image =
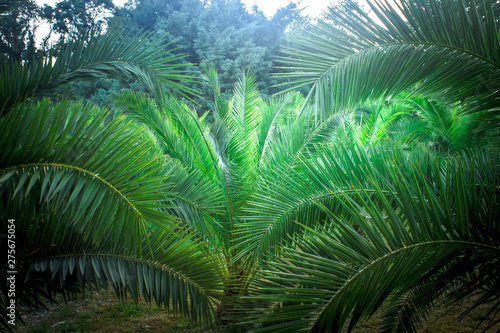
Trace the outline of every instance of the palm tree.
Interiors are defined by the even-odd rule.
[[[194,242],[195,237],[189,229],[179,225],[179,219],[169,213],[171,202],[180,195],[172,191],[173,185],[181,182],[176,173],[176,164],[165,160],[141,128],[122,116],[110,119],[108,110],[79,102],[42,100],[40,94],[72,80],[108,75],[124,79],[138,79],[151,89],[184,93],[186,89],[176,82],[190,77],[176,65],[171,65],[171,58],[165,56],[164,46],[159,42],[150,42],[147,34],[125,36],[121,39],[111,34],[93,37],[89,42],[75,41],[64,47],[55,61],[50,57],[35,65],[4,64],[1,71],[2,116],[0,120],[1,135],[0,190],[1,231],[5,235],[14,235],[2,240],[10,249],[9,265],[1,268],[1,324],[7,327],[13,315],[6,308],[11,299],[28,306],[39,306],[44,298],[53,299],[55,292],[69,293],[110,286],[119,294],[131,293],[136,299],[140,294],[148,301],[153,300],[174,310],[205,322],[212,322],[215,315],[213,303],[222,282],[217,279],[212,257],[201,251],[203,244]],[[12,270],[16,272],[16,294],[11,297],[6,279]]]
[[[185,175],[184,181],[173,188],[180,195],[169,212],[176,216],[205,242],[207,254],[215,254],[219,279],[224,282],[223,294],[218,303],[222,322],[241,321],[252,308],[283,307],[285,313],[277,317],[274,311],[266,320],[261,311],[256,313],[257,320],[246,317],[245,323],[280,323],[263,329],[273,331],[285,325],[292,331],[306,327],[312,319],[301,314],[307,299],[312,302],[311,311],[327,318],[332,312],[321,312],[315,285],[309,286],[306,274],[277,273],[274,259],[298,270],[302,269],[296,262],[302,255],[312,258],[304,247],[302,252],[296,251],[299,244],[313,242],[312,234],[321,231],[329,238],[336,224],[340,223],[351,232],[356,231],[357,238],[339,246],[351,254],[356,250],[355,242],[364,238],[359,235],[376,227],[358,221],[359,217],[375,213],[374,207],[393,207],[397,202],[387,203],[385,196],[397,195],[396,186],[415,187],[414,178],[419,174],[427,174],[446,166],[445,162],[434,165],[435,170],[428,165],[429,160],[438,156],[433,150],[412,148],[406,153],[398,149],[387,151],[382,147],[390,141],[359,139],[367,145],[356,148],[357,141],[348,127],[352,117],[338,112],[322,123],[314,120],[313,109],[302,109],[303,102],[298,95],[288,95],[265,104],[258,96],[252,75],[244,75],[235,89],[233,98],[227,101],[220,94],[215,69],[206,69],[206,78],[214,90],[215,104],[212,123],[205,122],[207,114],[198,119],[195,112],[176,100],[159,95],[152,99],[140,94],[128,92],[115,97],[115,107],[130,115],[143,126],[150,129],[150,134],[165,156],[179,164],[177,173]],[[381,133],[399,113],[392,110],[389,123],[380,125],[376,117],[364,125]],[[205,199],[203,206],[185,200],[189,191],[195,191]],[[305,296],[299,296],[301,305],[289,308],[283,304],[294,304],[286,295],[296,296],[303,289]],[[307,269],[322,270],[317,261],[310,261]],[[320,331],[335,326],[329,321],[323,326],[313,328]],[[437,267],[435,261],[428,261],[421,269]],[[337,291],[323,287],[322,291],[329,297]],[[426,194],[412,192],[407,201]],[[365,207],[367,200],[374,200],[372,211]],[[317,252],[328,254],[331,243]],[[327,268],[323,277],[331,277],[334,272]],[[267,282],[276,280],[283,284],[269,286]],[[378,227],[391,222],[385,216]],[[421,236],[416,238],[421,241],[430,231],[426,229]],[[331,219],[330,216],[345,216],[345,220]],[[410,240],[418,230],[408,230]],[[296,253],[297,257],[287,260],[288,253]],[[461,170],[451,168],[449,172],[461,174]],[[440,207],[443,211],[456,209],[456,207]],[[395,236],[390,234],[378,237],[401,237],[400,233]],[[401,229],[403,224],[400,217],[397,228]],[[372,249],[368,247],[363,249],[368,254]],[[400,162],[401,168],[391,168]],[[454,240],[444,241],[455,245]],[[266,275],[260,272],[267,267]],[[320,281],[328,286],[329,281]],[[343,322],[337,321],[341,328]],[[376,261],[379,257],[369,258]]]
[[[207,70],[207,79],[213,88],[215,97],[214,122],[209,123],[175,98],[165,93],[163,82],[180,89],[171,78],[182,78],[182,74],[165,65],[170,59],[161,58],[160,47],[154,44],[143,48],[137,38],[122,46],[130,52],[119,55],[119,61],[96,57],[91,50],[118,49],[121,43],[106,35],[99,37],[85,45],[76,44],[60,54],[66,66],[44,62],[38,70],[33,68],[9,67],[2,73],[7,98],[0,126],[3,130],[1,176],[3,230],[8,231],[8,220],[15,220],[17,245],[16,268],[20,284],[18,299],[28,305],[39,305],[43,297],[51,299],[56,291],[64,294],[111,286],[119,296],[130,292],[135,298],[140,296],[209,324],[217,318],[227,322],[228,310],[239,304],[238,297],[249,293],[248,286],[260,259],[273,244],[277,244],[285,231],[268,233],[268,221],[255,226],[249,221],[257,219],[258,213],[247,208],[256,188],[260,191],[293,170],[301,156],[317,145],[329,142],[336,136],[335,128],[343,121],[339,114],[317,126],[308,115],[296,119],[301,98],[293,93],[266,105],[259,96],[253,75],[244,75],[235,89],[234,97],[227,101],[222,98],[215,70]],[[37,94],[70,80],[95,76],[100,71],[109,74],[131,74],[144,82],[152,97],[127,91],[116,97],[115,107],[131,115],[108,119],[106,110],[77,102],[54,102],[47,99],[37,101]],[[289,213],[276,217],[276,226],[280,220],[293,229],[293,218],[302,211],[292,204]],[[7,82],[18,80],[20,88],[9,93]],[[248,238],[250,228],[257,228],[256,241]],[[7,312],[3,312],[3,325],[8,322]],[[25,82],[23,77],[31,77],[33,82]],[[3,295],[9,294],[4,284]]]
[[[437,302],[444,300],[458,301],[479,293],[480,297],[463,315],[481,304],[488,304],[488,328],[498,322],[500,286],[498,279],[500,243],[497,157],[486,150],[480,150],[469,145],[464,152],[445,154],[406,142],[403,146],[392,140],[366,147],[347,144],[327,147],[305,156],[297,173],[288,180],[294,194],[311,192],[312,186],[331,198],[329,205],[318,200],[314,201],[328,216],[323,223],[307,227],[305,235],[294,234],[267,263],[255,283],[254,314],[247,317],[247,324],[258,324],[259,331],[341,331],[346,325],[349,331],[360,321],[383,309],[382,331],[414,331],[424,314]],[[375,0],[369,4],[373,14],[364,13],[354,2],[346,1],[342,10],[330,13],[328,21],[321,21],[297,41],[298,48],[287,50],[288,56],[282,60],[291,71],[283,76],[294,80],[291,90],[308,85],[313,85],[306,102],[313,104],[321,120],[336,112],[359,108],[364,103],[382,98],[389,102],[403,93],[439,99],[439,103],[420,110],[425,126],[432,129],[431,133],[449,136],[462,129],[450,120],[451,109],[474,130],[470,134],[487,134],[487,130],[498,128],[498,100],[499,64],[498,57],[499,35],[491,7],[484,3],[447,0],[429,2],[400,0],[393,3]],[[268,207],[282,206],[284,197],[268,196],[261,202]],[[370,123],[372,130],[393,124],[377,125],[379,111]],[[379,132],[360,133],[360,138],[380,138]]]

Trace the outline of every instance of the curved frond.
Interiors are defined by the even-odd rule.
[[[293,159],[293,169],[287,162],[282,170],[276,164],[275,171],[281,178],[268,177],[256,190],[246,208],[244,222],[239,225],[238,234],[238,244],[243,247],[240,256],[251,254],[257,257],[265,255],[267,251],[274,251],[279,243],[288,240],[288,235],[292,235],[301,229],[295,222],[300,221],[305,225],[310,226],[323,223],[325,219],[324,212],[316,206],[320,203],[332,208],[336,206],[340,213],[342,208],[336,199],[338,195],[345,192],[349,193],[353,191],[352,185],[366,184],[365,180],[368,176],[379,180],[380,176],[371,164],[371,157],[360,148],[352,152],[352,160],[349,151],[340,146],[332,147],[329,143],[337,125],[338,115],[334,115],[331,120],[320,126],[311,135],[309,139],[316,143],[311,145],[311,149],[299,149]],[[309,142],[307,136],[301,147],[307,147]]]
[[[234,94],[229,103],[229,108],[228,113],[223,121],[229,138],[227,149],[227,157],[229,161],[230,171],[227,175],[228,190],[234,206],[233,210],[239,210],[248,198],[255,184],[257,173],[257,166],[260,155],[259,144],[259,126],[262,121],[262,111],[263,103],[256,85],[255,79],[255,75],[250,73],[244,73],[234,88]]]
[[[36,256],[28,270],[32,273],[26,277],[25,284],[44,275],[50,274],[55,284],[62,283],[68,284],[77,283],[81,290],[104,289],[111,287],[120,297],[130,293],[136,301],[141,296],[149,303],[153,301],[159,306],[203,322],[208,325],[214,324],[216,303],[221,297],[222,282],[218,277],[217,266],[213,259],[205,254],[193,239],[188,229],[178,230],[154,230],[149,236],[150,241],[136,244],[136,246],[141,247],[143,255],[139,255],[125,248],[117,250],[104,246],[95,247],[81,242],[65,248],[60,246],[54,247],[41,256]],[[57,233],[51,233],[56,238],[47,240],[58,244]],[[55,225],[61,221],[54,221]]]
[[[56,60],[51,53],[46,59],[41,59],[36,63],[20,65],[6,61],[0,69],[0,99],[3,110],[2,114],[9,112],[9,108],[16,103],[23,101],[32,96],[38,95],[51,90],[63,84],[76,80],[100,78],[105,75],[127,81],[135,79],[139,81],[148,89],[153,92],[161,85],[176,93],[185,94],[192,91],[179,83],[180,80],[188,80],[192,79],[180,65],[172,62],[183,56],[168,56],[160,40],[150,42],[152,35],[147,33],[139,34],[126,34],[119,38],[114,34],[93,36],[90,41],[78,40],[65,44],[59,52]]]
[[[498,237],[500,233],[498,195],[498,171],[489,157],[483,160],[478,156],[461,156],[461,159],[436,160],[426,167],[412,157],[408,162],[384,157],[386,172],[383,178],[366,178],[365,188],[353,183],[355,191],[335,194],[337,200],[346,212],[340,213],[319,203],[332,222],[320,227],[304,227],[307,231],[303,237],[296,236],[292,247],[285,247],[278,255],[273,257],[256,286],[263,295],[252,298],[259,307],[269,307],[261,319],[251,318],[251,321],[262,323],[262,331],[286,331],[339,332],[347,326],[349,331],[361,320],[367,319],[385,304],[395,304],[401,296],[413,292],[414,301],[399,305],[412,307],[402,311],[415,311],[422,305],[437,299],[439,295],[448,296],[452,301],[464,298],[481,291],[485,296],[476,304],[489,304],[490,316],[498,312],[498,302],[487,302],[499,297],[498,278],[500,245]],[[398,323],[395,319],[401,313],[392,307],[386,318],[392,317],[392,323]],[[366,168],[355,164],[354,169]],[[458,289],[461,297],[455,296]]]
[[[226,100],[222,94],[220,88],[218,73],[214,66],[206,63],[202,64],[203,74],[203,78],[214,94],[214,108],[212,111],[215,121],[216,122],[221,120],[225,118],[228,112],[228,105]]]
[[[2,157],[0,161],[2,177],[2,190],[10,194],[11,201],[18,198],[21,205],[28,196],[35,195],[37,204],[57,199],[59,204],[54,207],[64,204],[66,210],[73,209],[73,213],[85,219],[92,219],[94,209],[102,206],[102,201],[112,200],[123,205],[122,209],[115,208],[118,213],[128,216],[127,222],[137,224],[134,229],[147,222],[160,226],[170,219],[158,213],[158,208],[167,207],[165,195],[171,186],[160,172],[164,167],[160,158],[151,153],[152,143],[147,141],[138,141],[142,134],[125,123],[125,118],[120,117],[105,125],[106,113],[79,104],[65,103],[52,105],[47,99],[37,105],[22,105],[15,108],[16,112],[3,117],[0,124],[4,138],[1,145]],[[109,225],[115,219],[108,215],[101,217],[109,221],[103,225]],[[108,214],[116,213],[112,209]]]
[[[487,117],[498,115],[498,85],[500,81],[500,62],[498,57],[500,46],[497,24],[490,6],[478,1],[414,1],[400,0],[393,2],[375,0],[368,3],[376,20],[361,10],[357,4],[350,2],[340,6],[341,10],[331,11],[326,21],[321,21],[303,36],[295,41],[297,48],[285,50],[288,56],[282,60],[292,72],[279,74],[292,80],[291,90],[308,85],[313,85],[309,97],[314,97],[323,118],[335,110],[351,107],[369,99],[390,98],[409,88],[428,95],[438,94],[450,102],[462,102],[468,111],[492,111]]]
[[[172,190],[176,194],[173,203],[176,207],[169,210],[198,231],[201,236],[220,241],[226,238],[227,227],[216,218],[225,212],[225,200],[218,177],[220,173],[217,167],[216,159],[208,138],[204,132],[202,124],[195,114],[185,106],[175,101],[164,101],[163,106],[158,105],[154,100],[133,92],[125,92],[115,96],[114,105],[124,112],[129,114],[140,124],[148,128],[155,141],[166,156],[168,165],[172,168],[167,172],[173,185]]]
[[[19,104],[0,120],[1,135],[0,182],[2,229],[6,233],[8,219],[16,220],[16,240],[19,245],[16,255],[19,281],[25,279],[26,289],[23,301],[29,304],[41,295],[51,296],[31,287],[37,281],[29,280],[32,269],[59,277],[60,290],[71,274],[76,281],[88,280],[91,285],[111,285],[119,292],[129,291],[136,297],[138,289],[146,299],[153,297],[160,305],[172,303],[172,307],[184,314],[207,321],[214,319],[213,297],[217,297],[221,282],[216,279],[218,266],[203,242],[188,229],[182,230],[178,219],[170,213],[178,193],[174,191],[168,175],[171,169],[152,141],[123,116],[108,120],[105,111],[78,103],[69,102],[53,104],[47,99],[37,104]],[[141,280],[138,273],[151,275]],[[188,306],[188,299],[200,301]]]

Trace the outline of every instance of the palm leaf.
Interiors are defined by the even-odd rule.
[[[212,65],[206,63],[202,65],[202,71],[204,80],[213,92],[214,94],[214,108],[212,111],[216,122],[220,120],[225,118],[228,112],[228,105],[226,100],[222,94],[220,88],[218,73],[215,67]]]
[[[216,158],[211,146],[209,139],[203,131],[203,126],[195,114],[185,106],[174,100],[164,100],[159,106],[157,101],[133,92],[124,92],[114,97],[114,105],[121,111],[129,114],[139,123],[149,129],[152,136],[168,159],[168,164],[172,167],[167,174],[174,185],[172,189],[175,193],[174,208],[169,210],[195,229],[203,237],[208,237],[217,243],[224,240],[227,236],[227,227],[216,218],[225,213],[224,195],[221,190]]]
[[[178,224],[179,220],[169,213],[176,196],[168,179],[168,165],[150,140],[123,116],[106,122],[107,112],[80,104],[67,102],[53,105],[47,99],[37,104],[19,104],[0,120],[2,130],[0,182],[2,220],[15,219],[19,244],[25,244],[16,255],[27,286],[24,301],[28,303],[44,294],[39,290],[32,294],[30,284],[37,284],[36,280],[29,280],[31,271],[50,272],[49,280],[57,277],[61,286],[71,276],[78,281],[88,280],[92,286],[111,286],[120,292],[130,291],[136,297],[138,289],[148,301],[153,297],[160,305],[172,303],[172,308],[184,314],[207,321],[213,320],[213,297],[217,296],[220,282],[215,278],[217,267],[203,243],[188,229],[183,231]],[[147,273],[149,277],[138,281],[137,275]],[[188,307],[188,298],[200,301]],[[7,224],[2,222],[2,230],[6,230]]]
[[[368,318],[388,302],[393,305],[386,314],[385,330],[410,323],[401,320],[443,296],[456,300],[454,291],[459,290],[461,299],[483,290],[486,296],[473,307],[498,297],[498,262],[499,244],[498,173],[488,156],[463,156],[459,159],[436,160],[422,164],[427,157],[415,155],[407,161],[390,153],[382,158],[385,163],[375,167],[385,174],[382,178],[376,177],[363,166],[353,165],[354,169],[366,174],[365,182],[353,182],[354,192],[344,191],[335,195],[345,212],[320,204],[333,222],[322,227],[304,227],[307,231],[306,236],[294,238],[293,247],[285,247],[279,256],[274,256],[256,286],[256,292],[264,294],[256,297],[258,308],[269,307],[260,320],[250,317],[250,322],[262,323],[262,331],[292,331],[304,330],[317,332],[330,331],[339,332],[347,325],[350,332],[360,320]],[[498,302],[490,303],[490,316],[498,312]],[[314,168],[323,174],[328,168],[322,163],[317,163]],[[401,297],[410,293],[413,299],[397,304]],[[378,158],[371,163],[373,168]],[[455,290],[450,283],[456,284]]]
[[[334,140],[339,128],[342,128],[343,115],[337,114],[318,126],[311,126],[315,122],[310,122],[307,127],[299,125],[299,130],[288,133],[282,143],[273,145],[273,150],[267,153],[271,156],[279,156],[279,149],[286,149],[284,157],[272,165],[274,170],[263,175],[245,210],[244,222],[240,223],[237,234],[239,245],[242,249],[238,257],[249,255],[259,258],[269,251],[275,251],[279,242],[302,229],[294,222],[299,220],[310,226],[324,221],[324,214],[316,205],[320,202],[330,207],[337,205],[336,195],[344,191],[349,191],[352,183],[358,184],[367,175],[359,169],[364,166],[368,169],[370,177],[380,177],[372,167],[369,155],[360,153],[353,161],[348,158],[348,150],[332,148],[332,143],[340,144]],[[316,163],[321,163],[323,172],[317,172]],[[290,144],[290,140],[297,140],[299,144],[294,146]],[[339,160],[334,159],[335,155],[344,156]],[[290,155],[290,146],[293,150]]]
[[[109,286],[120,296],[130,293],[136,301],[141,296],[148,302],[155,301],[157,305],[165,307],[183,315],[189,316],[194,320],[200,320],[206,324],[211,325],[215,317],[214,311],[216,302],[221,296],[218,291],[222,289],[222,281],[216,278],[218,275],[212,258],[206,256],[191,239],[192,235],[186,230],[174,230],[156,231],[149,235],[151,241],[142,243],[144,255],[139,256],[125,249],[118,251],[102,246],[96,247],[89,244],[63,248],[59,246],[47,253],[42,257],[34,258],[32,265],[34,269],[32,274],[25,283],[28,283],[44,273],[50,273],[55,283],[62,282],[69,284],[74,281],[78,281],[82,290],[105,289]],[[49,240],[57,243],[59,239]]]
[[[88,42],[84,40],[78,40],[65,44],[59,52],[57,58],[53,60],[53,54],[49,54],[46,59],[41,59],[36,63],[17,64],[6,61],[0,70],[0,97],[4,115],[11,106],[32,96],[42,94],[71,81],[100,78],[104,75],[124,80],[136,79],[152,92],[157,88],[159,84],[163,85],[171,91],[185,95],[194,92],[177,82],[191,79],[184,70],[180,69],[181,65],[172,63],[183,55],[168,56],[160,40],[147,42],[153,37],[149,33],[125,34],[120,38],[113,34],[93,36]]]
[[[229,139],[227,147],[227,157],[229,161],[230,171],[227,175],[228,189],[234,205],[234,215],[239,215],[240,208],[245,202],[253,189],[257,174],[256,166],[260,155],[259,146],[259,126],[262,121],[262,100],[257,89],[254,75],[249,73],[243,74],[234,88],[234,94],[229,103],[229,110],[227,116],[223,120]]]
[[[490,110],[489,116],[496,116],[498,107],[496,95],[499,79],[499,64],[498,51],[500,42],[491,6],[473,0],[467,8],[464,1],[445,0],[435,2],[402,0],[391,3],[381,0],[375,0],[368,3],[376,20],[361,10],[357,4],[349,1],[338,10],[330,12],[327,21],[322,21],[295,41],[297,48],[285,50],[289,57],[282,59],[290,73],[278,74],[292,80],[291,90],[304,86],[313,85],[308,99],[314,98],[324,118],[332,111],[354,106],[369,99],[390,98],[407,89],[412,88],[427,95],[439,94],[449,102],[463,102],[468,112]]]

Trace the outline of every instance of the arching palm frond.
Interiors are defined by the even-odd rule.
[[[221,282],[216,277],[217,266],[201,241],[196,239],[189,229],[182,230],[177,218],[168,213],[176,195],[168,178],[169,167],[152,142],[125,117],[117,117],[109,122],[105,111],[77,103],[64,103],[52,104],[48,99],[36,104],[19,104],[0,120],[1,136],[0,180],[2,231],[6,233],[8,219],[15,219],[16,231],[18,281],[23,284],[19,298],[28,305],[40,297],[51,297],[39,282],[45,271],[47,286],[61,292],[68,291],[71,281],[80,281],[80,288],[90,285],[94,287],[112,286],[118,293],[131,292],[136,298],[139,292],[149,301],[152,297],[161,305],[172,304],[177,311],[208,322],[214,318],[213,297],[217,297]],[[3,267],[1,274],[5,277],[6,271]],[[197,301],[189,305],[188,299]]]
[[[204,132],[202,124],[195,114],[184,105],[174,100],[168,100],[158,101],[133,92],[124,92],[114,97],[114,106],[133,117],[140,124],[150,131],[158,146],[167,157],[172,168],[168,173],[173,185],[172,191],[176,192],[175,205],[170,211],[196,230],[201,237],[206,237],[216,244],[226,241],[228,229],[218,217],[224,214],[226,207],[224,194],[221,188],[217,159]]]
[[[137,122],[149,130],[160,148],[167,156],[169,164],[173,167],[168,173],[173,185],[172,190],[175,194],[171,202],[173,207],[167,210],[190,227],[193,233],[199,238],[204,240],[204,245],[209,253],[213,253],[217,263],[214,267],[219,271],[218,277],[222,279],[227,283],[229,278],[228,270],[231,224],[230,207],[224,170],[219,164],[220,156],[208,133],[205,132],[205,126],[195,113],[185,105],[173,99],[166,98],[157,93],[154,100],[139,94],[128,92],[124,92],[114,97],[114,105],[120,110],[131,115]]]
[[[359,129],[359,135],[358,139],[360,143],[367,147],[379,145],[381,141],[389,139],[398,123],[402,118],[406,118],[408,114],[407,110],[402,109],[396,105],[387,104],[380,100],[370,105],[364,105],[364,108],[355,110],[355,116],[357,119],[358,124],[352,124]]]
[[[221,93],[217,69],[212,65],[208,63],[204,63],[202,66],[202,73],[204,81],[212,91],[214,95],[214,107],[211,111],[213,115],[215,122],[219,121],[225,118],[228,112],[228,105],[227,101]]]
[[[329,200],[331,179],[314,179],[307,177],[303,178],[303,171],[309,169],[308,164],[303,162],[304,157],[320,158],[324,148],[329,146],[339,137],[338,133],[342,131],[346,115],[339,113],[318,124],[309,115],[305,114],[296,119],[291,119],[284,126],[280,126],[273,135],[269,136],[261,163],[260,173],[257,185],[245,209],[242,221],[239,225],[237,236],[237,243],[240,247],[241,251],[238,256],[254,255],[260,257],[275,246],[287,235],[292,234],[299,229],[294,222],[298,219],[302,220],[306,224],[314,224],[320,221],[323,214],[315,204],[316,200]]]
[[[36,63],[27,63],[20,65],[6,61],[0,69],[0,105],[3,109],[2,115],[8,112],[10,107],[16,103],[51,90],[66,83],[77,80],[99,78],[104,75],[128,81],[134,79],[139,80],[149,91],[156,91],[158,86],[164,86],[174,92],[182,94],[193,93],[190,89],[182,85],[178,81],[192,79],[180,65],[173,62],[183,55],[168,55],[160,40],[146,42],[153,37],[148,32],[139,34],[126,34],[119,38],[114,34],[110,34],[94,36],[88,41],[78,40],[65,44],[59,52],[56,60],[51,53],[45,59],[41,59]]]
[[[260,156],[258,164],[260,168],[266,168],[268,163],[266,163],[267,158],[269,158],[267,152],[273,145],[272,137],[279,136],[280,128],[290,122],[296,119],[298,111],[302,106],[304,99],[300,93],[289,93],[275,98],[270,99],[262,106],[262,118],[259,130],[259,151]],[[266,172],[262,170],[259,172]]]
[[[340,211],[336,206],[330,207],[318,200],[317,204],[322,207],[333,223],[322,226],[304,227],[308,230],[303,237],[295,237],[293,247],[285,247],[272,259],[255,286],[262,295],[251,299],[261,301],[254,304],[257,308],[269,310],[250,318],[250,322],[260,323],[260,331],[296,332],[300,330],[315,332],[341,332],[346,326],[350,330],[361,320],[368,318],[384,305],[386,309],[383,331],[413,331],[418,324],[419,314],[442,296],[454,301],[468,297],[480,291],[482,297],[472,307],[488,303],[488,319],[498,320],[500,288],[498,282],[500,242],[498,171],[491,156],[480,153],[429,162],[429,151],[407,155],[398,150],[379,152],[380,156],[370,158],[368,166],[354,162],[362,158],[359,151],[352,150],[329,155],[312,166],[316,174],[338,173],[340,177],[345,171],[336,166],[347,165],[331,160],[351,159],[349,171],[364,177],[353,177],[349,188],[332,194],[339,203]]]
[[[431,99],[418,96],[402,96],[402,98],[396,98],[391,102],[398,103],[405,107],[408,111],[414,115],[413,120],[421,123],[427,133],[427,137],[423,141],[427,140],[433,149],[456,152],[472,146],[477,148],[487,146],[491,139],[495,134],[482,126],[486,112],[477,112],[473,114],[467,114],[461,111],[460,106],[450,106]]]
[[[229,192],[233,202],[234,214],[241,215],[241,207],[245,204],[254,188],[257,176],[257,166],[260,155],[259,144],[259,125],[261,124],[263,115],[262,109],[263,103],[256,85],[255,75],[248,73],[243,73],[239,81],[235,84],[233,97],[229,100],[229,107],[228,114],[222,120],[226,129],[229,139],[227,147],[227,153],[231,171],[228,175],[227,181]]]
[[[381,144],[381,142],[389,143],[398,142],[414,145],[418,142],[427,146],[431,149],[443,152],[457,152],[472,146],[477,148],[487,146],[495,132],[479,129],[485,113],[464,114],[459,106],[451,106],[430,98],[402,93],[388,102],[383,100],[365,103],[354,110],[351,121],[346,122],[346,126],[351,126],[357,134],[354,139],[367,147]]]
[[[266,176],[270,169],[275,170],[274,176],[287,175],[298,166],[298,162],[303,154],[314,151],[316,146],[320,146],[329,143],[334,139],[338,138],[339,128],[343,126],[348,116],[341,112],[328,118],[326,121],[320,122],[315,121],[312,110],[308,110],[300,116],[296,118],[285,106],[279,111],[284,111],[282,115],[276,113],[276,117],[287,118],[275,120],[282,122],[275,125],[272,135],[267,135],[264,144],[267,149],[264,150],[260,159],[261,170]],[[297,100],[290,100],[290,107],[298,102]],[[277,179],[272,179],[271,182],[276,182]]]
[[[376,19],[363,11],[353,2],[348,2],[329,14],[327,21],[322,21],[296,40],[297,48],[285,50],[288,56],[282,60],[290,72],[279,75],[293,80],[290,90],[312,85],[309,99],[314,98],[324,118],[333,111],[355,105],[368,99],[396,96],[400,92],[410,88],[427,95],[440,95],[449,102],[460,102],[468,112],[490,110],[488,117],[496,117],[498,113],[498,87],[500,80],[500,60],[498,56],[500,47],[497,24],[490,6],[478,1],[465,2],[452,0],[432,1],[414,1],[400,0],[393,2],[375,0],[368,3]]]
[[[192,240],[193,235],[188,229],[174,228],[166,228],[152,231],[143,238],[132,251],[124,248],[118,250],[104,245],[96,246],[80,241],[73,246],[63,247],[59,246],[61,232],[51,232],[50,228],[61,230],[60,220],[51,225],[44,225],[43,231],[54,237],[44,240],[58,245],[56,249],[45,250],[43,256],[35,255],[31,262],[24,284],[27,288],[26,296],[34,296],[29,294],[31,285],[44,278],[48,280],[47,291],[52,292],[70,293],[72,285],[78,283],[76,291],[107,289],[111,287],[117,295],[123,297],[130,293],[136,301],[142,297],[149,303],[155,301],[158,306],[166,308],[207,325],[214,324],[216,306],[223,297],[221,293],[223,281],[218,278],[217,259],[207,255],[205,249]],[[80,235],[79,230],[67,228],[65,232],[74,235],[76,241]],[[58,284],[64,284],[69,287],[60,290]],[[139,249],[142,254],[134,253]]]
[[[180,161],[184,166],[190,170],[200,170],[203,174],[209,178],[215,176],[217,171],[214,167],[214,162],[216,159],[205,136],[203,124],[194,111],[189,108],[175,99],[162,96],[154,99],[146,97],[142,94],[128,91],[115,95],[113,103],[115,107],[124,112],[131,115],[137,122],[149,128],[156,137],[158,143],[162,148],[165,154]]]

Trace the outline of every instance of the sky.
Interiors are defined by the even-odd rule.
[[[251,8],[254,5],[256,5],[260,8],[258,9],[263,11],[266,16],[271,16],[275,13],[278,8],[286,6],[291,0],[243,0],[241,1]],[[312,17],[318,17],[323,11],[327,9],[328,5],[334,1],[330,0],[302,0],[300,7],[305,7],[304,13]]]
[[[278,8],[286,6],[291,0],[242,0],[243,3],[247,5],[248,8],[250,8],[256,4],[262,12],[267,16],[271,16],[275,13]],[[325,10],[326,10],[329,4],[335,0],[301,0],[301,7],[305,7],[304,13],[312,17],[318,17]],[[36,0],[37,3],[41,5],[44,4],[48,4],[53,5],[59,1],[57,0]],[[122,6],[127,0],[113,0],[114,4],[118,6]]]

